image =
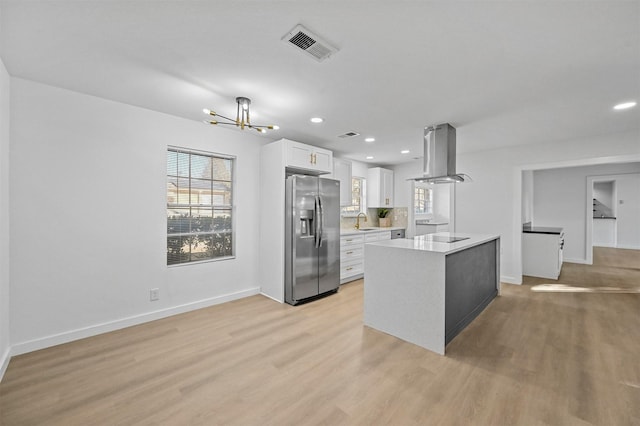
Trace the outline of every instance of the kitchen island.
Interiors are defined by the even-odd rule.
[[[398,239],[365,244],[364,301],[364,324],[368,326],[443,355],[447,344],[474,319],[499,293],[499,269],[500,237],[493,235],[465,234],[444,232],[420,236],[410,239]]]

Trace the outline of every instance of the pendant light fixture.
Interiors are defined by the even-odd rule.
[[[218,117],[228,121],[226,122],[215,120],[205,120],[204,122],[209,124],[216,125],[220,124],[223,125],[234,125],[243,130],[246,128],[254,129],[260,133],[266,133],[267,129],[272,130],[276,130],[280,127],[276,125],[253,125],[250,121],[250,116],[249,107],[251,103],[250,99],[246,97],[236,97],[237,111],[236,119],[234,120],[219,114],[214,111],[204,108],[203,112],[208,115]]]

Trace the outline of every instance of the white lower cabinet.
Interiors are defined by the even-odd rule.
[[[523,233],[522,255],[523,261],[523,275],[557,280],[561,271],[563,260],[564,234]]]
[[[340,282],[342,284],[364,277],[364,243],[391,239],[391,231],[364,231],[354,235],[347,235],[341,236],[340,245],[341,254],[340,258],[341,263]]]

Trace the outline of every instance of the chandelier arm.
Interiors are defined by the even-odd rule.
[[[235,125],[235,120],[232,119],[222,115],[216,113],[216,116],[227,120],[233,122]]]

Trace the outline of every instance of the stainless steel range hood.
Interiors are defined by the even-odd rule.
[[[471,181],[470,176],[463,174],[456,174],[456,129],[448,123],[445,123],[424,128],[424,161],[423,176],[412,179],[418,182],[422,182],[435,184],[442,183],[454,183]]]

